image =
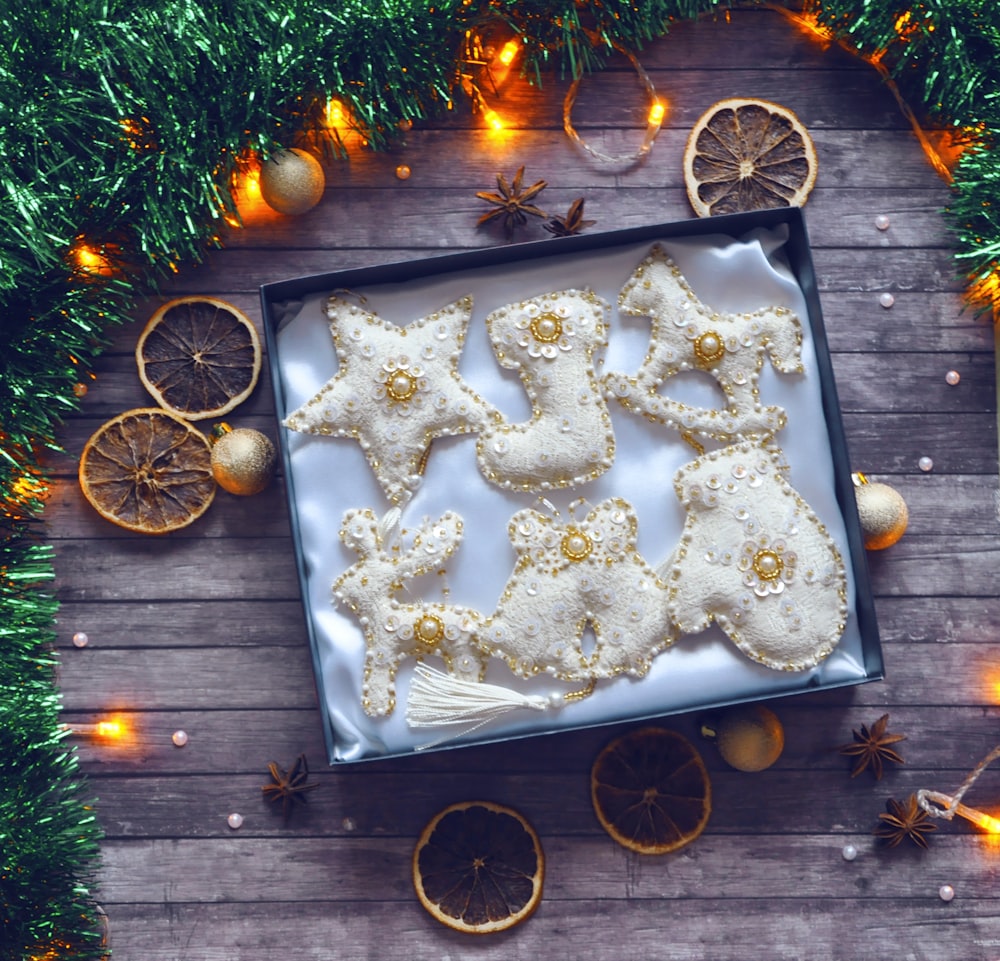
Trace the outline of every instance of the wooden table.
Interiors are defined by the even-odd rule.
[[[86,722],[122,710],[133,732],[129,745],[108,747],[80,739],[80,754],[105,832],[99,898],[109,914],[115,957],[121,961],[258,961],[266,957],[324,959],[557,958],[863,961],[1000,959],[1000,903],[995,886],[1000,850],[964,823],[942,823],[928,850],[876,848],[870,834],[886,801],[925,787],[951,792],[1000,738],[998,626],[995,406],[991,324],[965,310],[943,209],[949,197],[889,92],[871,68],[837,48],[826,50],[773,12],[758,10],[681,25],[639,55],[670,111],[647,162],[611,173],[572,145],[561,129],[564,83],[551,77],[541,91],[509,79],[496,106],[513,127],[499,138],[463,113],[413,129],[397,152],[375,156],[356,151],[330,167],[322,205],[300,218],[254,215],[200,266],[186,267],[114,337],[78,414],[67,421],[47,523],[56,551],[62,689],[68,722]],[[141,325],[161,300],[188,292],[225,297],[259,322],[258,285],[304,274],[503,243],[502,234],[474,227],[483,206],[473,195],[525,163],[528,179],[547,178],[546,205],[561,212],[581,194],[598,231],[690,217],[680,169],[685,133],[712,101],[734,94],[772,99],[795,110],[816,139],[821,175],[805,210],[854,468],[897,486],[910,505],[910,529],[899,545],[869,557],[887,669],[885,682],[776,702],[788,739],[784,755],[772,769],[752,776],[729,769],[706,743],[715,807],[704,836],[677,854],[651,859],[627,853],[604,834],[591,811],[587,779],[594,754],[620,726],[334,769],[327,769],[282,482],[253,499],[220,494],[208,514],[189,529],[161,539],[134,536],[103,521],[85,504],[75,480],[76,458],[100,422],[148,402],[132,354]],[[409,862],[418,831],[435,812],[451,802],[482,797],[516,806],[535,824],[548,857],[544,901],[534,918],[505,935],[477,940],[445,929],[423,912],[412,891]],[[608,153],[635,150],[644,129],[645,101],[625,58],[583,84],[573,117],[582,135]],[[848,777],[849,761],[831,750],[888,711],[907,763],[882,779]],[[288,825],[260,799],[269,760],[288,766],[303,751],[319,788]],[[277,432],[267,378],[229,423]],[[994,810],[1000,805],[1000,772],[987,771],[968,800]],[[699,718],[684,716],[666,723],[696,738]],[[90,635],[88,648],[71,646],[76,630]],[[191,740],[175,748],[170,734],[182,728]],[[239,831],[226,825],[232,811],[246,818]],[[957,892],[949,904],[938,896],[944,883]],[[413,170],[405,182],[393,173],[402,162]],[[950,368],[962,374],[957,387],[944,381]]]

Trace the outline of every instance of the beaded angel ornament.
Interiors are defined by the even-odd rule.
[[[395,679],[399,666],[405,659],[437,655],[442,658],[449,673],[472,683],[482,680],[486,663],[474,637],[483,617],[469,607],[417,600],[407,603],[397,597],[408,581],[437,569],[453,555],[461,543],[463,525],[460,516],[448,511],[435,521],[425,520],[405,545],[393,535],[399,512],[392,509],[381,523],[370,509],[351,509],[344,514],[340,534],[343,543],[358,555],[358,560],[336,580],[331,590],[335,603],[346,605],[359,619],[366,643],[361,705],[369,716],[391,715],[396,705]]]
[[[436,437],[475,432],[493,419],[494,411],[459,375],[457,367],[472,310],[472,297],[465,297],[403,327],[397,326],[333,294],[325,304],[339,364],[337,374],[312,397],[285,418],[285,426],[304,433],[353,438],[359,442],[369,464],[391,503],[403,503],[418,485],[431,442]]]
[[[618,304],[623,313],[651,318],[650,349],[635,375],[609,371],[603,378],[607,394],[630,411],[681,431],[726,443],[752,436],[771,436],[785,423],[785,412],[781,407],[761,405],[757,383],[766,353],[778,371],[802,373],[800,319],[786,307],[767,306],[749,313],[727,313],[713,310],[700,301],[675,263],[659,245],[655,245],[622,289]],[[726,408],[696,408],[662,395],[658,390],[666,379],[690,370],[705,371],[715,379],[728,399]]]
[[[508,490],[539,491],[568,487],[595,479],[612,466],[615,447],[610,415],[594,370],[594,352],[607,347],[607,316],[611,307],[591,290],[568,289],[549,293],[497,309],[488,315],[486,322],[492,347],[500,365],[518,372],[532,406],[532,416],[526,423],[512,424],[503,419],[483,429],[477,439],[477,459],[480,470],[488,481]]]

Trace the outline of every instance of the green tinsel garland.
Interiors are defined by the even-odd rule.
[[[3,957],[100,958],[95,908],[87,886],[98,856],[99,831],[79,787],[75,754],[63,744],[52,672],[54,600],[44,589],[52,577],[51,555],[36,529],[45,489],[44,450],[54,446],[58,422],[77,405],[74,388],[103,346],[106,335],[165,271],[202,257],[224,217],[235,215],[229,184],[241,156],[290,144],[320,122],[323,105],[334,95],[346,104],[374,150],[389,146],[400,120],[418,120],[442,111],[457,91],[465,31],[501,24],[522,39],[524,71],[538,81],[549,67],[572,75],[600,67],[614,47],[636,50],[667,31],[671,22],[715,10],[722,0],[453,0],[299,0],[286,6],[266,0],[51,0],[44,4],[8,4],[0,60],[0,797],[0,947]],[[809,0],[805,7],[842,42],[869,58],[879,57],[913,110],[970,143],[955,171],[949,222],[957,238],[956,262],[978,296],[1000,297],[1000,150],[1000,10],[995,0]],[[97,246],[112,265],[129,269],[96,276],[75,267],[72,250],[83,241]]]

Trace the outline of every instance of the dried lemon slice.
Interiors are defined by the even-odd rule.
[[[261,348],[259,338],[251,321],[235,307],[217,298],[193,296],[174,299],[160,307],[152,316],[140,336],[136,348],[136,356],[141,380],[154,399],[165,409],[189,420],[198,420],[226,414],[248,397],[256,384],[261,366]]]
[[[437,814],[424,829],[414,851],[412,867],[414,883],[419,900],[431,915],[448,927],[470,933],[484,934],[505,930],[524,920],[533,913],[541,899],[544,871],[544,857],[537,834],[524,817],[514,810],[491,802],[474,801],[454,804]]]
[[[591,798],[599,821],[612,838],[625,847],[644,854],[663,854],[679,849],[699,836],[707,823],[711,810],[711,793],[708,775],[700,755],[686,738],[667,729],[651,727],[631,731],[608,744],[597,757],[591,771]]]
[[[200,517],[212,502],[217,487],[212,470],[209,440],[186,421],[158,408],[142,408],[125,412],[100,427],[85,445],[79,464],[79,480],[85,497],[104,518],[124,528],[142,533],[159,534],[182,528]]]
[[[701,116],[689,134],[684,155],[684,177],[689,199],[698,217],[804,204],[815,182],[818,167],[815,148],[807,130],[792,111],[778,104],[756,99],[734,98],[717,102]]]

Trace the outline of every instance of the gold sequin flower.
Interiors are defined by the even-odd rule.
[[[744,585],[752,590],[755,595],[761,598],[782,593],[786,584],[791,583],[794,578],[795,568],[797,558],[794,552],[787,549],[784,539],[771,540],[766,534],[762,534],[757,538],[744,542],[737,565],[741,572]]]

